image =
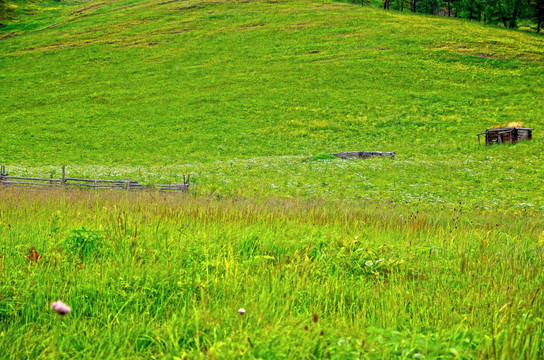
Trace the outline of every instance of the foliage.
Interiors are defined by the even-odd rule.
[[[385,10],[396,10],[401,11],[408,10],[415,13],[464,18],[464,19],[481,21],[492,24],[502,25],[506,28],[517,28],[519,23],[531,18],[537,32],[540,32],[543,17],[535,14],[541,14],[542,0],[531,0],[527,1],[519,0],[501,0],[497,1],[475,0],[385,0],[381,1],[375,0],[374,7],[381,7]]]
[[[529,9],[529,15],[530,17],[536,25],[536,31],[539,32],[541,31],[544,23],[544,1],[542,0],[532,0],[528,3],[530,4]]]
[[[84,259],[98,255],[104,251],[105,239],[103,235],[98,231],[92,230],[88,230],[84,228],[72,230],[63,242],[66,249]]]
[[[338,158],[334,156],[326,153],[321,153],[323,154],[318,154],[313,156],[312,159],[313,160],[333,160]]]

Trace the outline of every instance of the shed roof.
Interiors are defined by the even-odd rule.
[[[504,131],[515,130],[513,129],[522,130],[528,130],[532,131],[534,129],[530,128],[512,127],[503,127],[501,128],[491,128],[486,130],[486,132]]]

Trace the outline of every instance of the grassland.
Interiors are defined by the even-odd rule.
[[[392,13],[328,2],[248,3],[210,3],[205,4],[134,2],[48,3],[28,21],[10,24],[2,30],[1,115],[0,159],[15,174],[48,175],[66,163],[73,175],[101,176],[110,175],[154,181],[160,176],[175,180],[190,172],[203,193],[248,196],[262,195],[349,198],[379,198],[454,203],[462,200],[487,206],[544,208],[536,191],[542,184],[542,139],[539,134],[543,110],[542,36],[488,27],[464,21]],[[478,148],[475,134],[491,126],[515,121],[536,128],[534,142],[517,147]],[[304,162],[313,154],[345,150],[395,150],[399,161],[363,163]]]
[[[1,115],[0,160],[17,173],[44,174],[66,163],[74,175],[102,176],[111,174],[153,181],[158,176],[175,179],[190,171],[202,192],[253,196],[263,191],[274,196],[296,196],[350,198],[388,196],[403,200],[423,197],[453,203],[462,200],[505,206],[527,204],[542,208],[542,203],[534,200],[534,192],[541,184],[543,142],[539,134],[543,104],[543,36],[484,26],[470,22],[380,11],[331,2],[316,2],[180,3],[102,1],[98,2],[44,3],[30,19],[1,28]],[[490,126],[518,121],[536,129],[533,143],[514,147],[478,148],[475,134]],[[366,164],[322,162],[318,166],[303,162],[312,155],[343,150],[373,150],[396,151],[398,162]]]
[[[542,356],[542,309],[543,219],[532,211],[504,215],[445,208],[438,214],[419,211],[411,212],[399,205],[374,202],[355,205],[287,200],[259,201],[166,196],[154,193],[32,192],[10,189],[3,191],[0,214],[2,294],[0,352],[9,357],[73,358],[78,357],[107,358],[328,358],[488,358],[538,358]],[[60,320],[49,308],[51,300],[63,299],[73,307],[73,313]],[[38,261],[27,256],[30,245],[42,256]],[[238,314],[239,307],[247,310],[243,317]]]
[[[0,31],[10,37],[1,41],[1,99],[3,106],[0,157],[12,163],[49,164],[53,161],[71,164],[108,164],[159,165],[269,156],[308,155],[345,149],[382,148],[403,154],[472,153],[475,147],[475,134],[493,125],[516,121],[535,127],[542,124],[543,103],[543,37],[532,34],[484,27],[480,24],[366,9],[338,3],[301,1],[273,3],[259,1],[244,3],[217,2],[198,5],[193,1],[157,4],[161,1],[104,1],[57,5],[58,9],[36,15],[32,22],[8,25]]]
[[[151,182],[174,182],[191,173],[193,191],[185,195],[65,191],[31,192],[0,188],[0,355],[9,358],[363,358],[377,359],[468,358],[481,359],[542,358],[544,350],[543,297],[544,201],[543,188],[544,38],[535,34],[483,26],[472,22],[381,11],[326,1],[251,2],[141,1],[105,1],[19,3],[19,18],[0,30],[0,160],[12,175],[60,175],[60,165],[67,164],[69,176],[130,178]],[[491,126],[514,122],[535,128],[533,141],[514,145],[478,147],[475,134]],[[312,155],[345,150],[396,151],[396,158],[359,161],[315,160]],[[73,313],[61,319],[49,307],[58,298],[73,307]],[[32,246],[42,257],[29,256]]]

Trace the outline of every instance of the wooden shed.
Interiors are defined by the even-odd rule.
[[[488,129],[483,133],[477,133],[479,145],[480,143],[480,136],[485,134],[485,144],[489,145],[493,143],[515,143],[522,140],[532,140],[532,130],[534,130],[530,128],[510,127],[504,127],[502,128],[494,128]]]

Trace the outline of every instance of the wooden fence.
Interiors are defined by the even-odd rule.
[[[87,179],[66,177],[65,166],[62,167],[62,178],[53,178],[52,174],[50,178],[30,177],[10,176],[6,171],[5,166],[0,166],[0,186],[22,186],[38,188],[56,187],[73,188],[113,189],[122,190],[155,189],[161,191],[187,191],[190,185],[189,180],[189,176],[185,177],[183,183],[179,184],[161,184],[145,185],[133,180],[128,179],[118,180],[94,179]]]

